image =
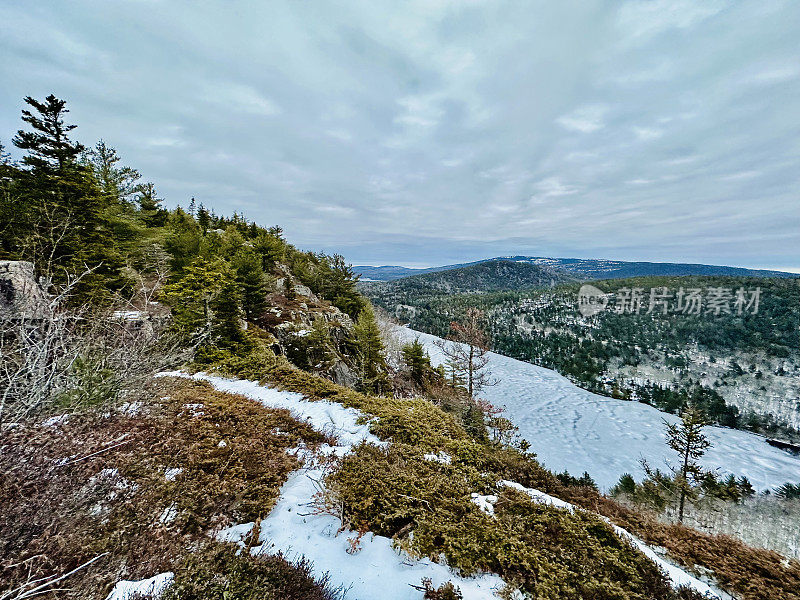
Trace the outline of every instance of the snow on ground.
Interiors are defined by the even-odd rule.
[[[144,580],[136,581],[123,580],[118,582],[106,598],[106,600],[132,600],[136,598],[158,598],[172,582],[175,575],[171,572],[165,572]]]
[[[259,544],[250,550],[255,554],[281,552],[289,561],[304,557],[312,562],[317,575],[330,574],[333,585],[348,590],[347,599],[371,598],[379,589],[384,600],[418,600],[420,592],[411,586],[418,586],[423,578],[430,578],[436,587],[449,580],[460,588],[465,598],[472,600],[496,599],[495,592],[503,587],[503,580],[492,573],[473,578],[463,578],[453,574],[447,566],[426,559],[416,560],[393,548],[389,538],[366,533],[358,543],[359,549],[354,553],[352,541],[358,535],[353,531],[338,532],[341,522],[336,516],[314,510],[313,498],[320,490],[319,483],[324,476],[324,468],[316,464],[312,457],[306,456],[307,468],[294,472],[283,486],[276,506],[260,524]],[[301,420],[308,420],[312,426],[337,436],[338,446],[321,448],[321,454],[332,453],[341,456],[362,440],[379,445],[385,444],[369,432],[368,425],[356,423],[362,412],[331,402],[305,400],[301,394],[281,391],[244,380],[232,380],[200,373],[193,375],[174,372],[162,374],[204,380],[220,391],[243,395],[272,408],[288,408]],[[714,588],[660,557],[652,549],[626,530],[611,524],[619,536],[630,541],[663,570],[676,586],[687,585],[711,598],[729,600],[730,596]],[[530,496],[534,501],[571,511],[580,510],[565,501],[512,481],[500,481],[498,485],[516,489]],[[218,532],[217,539],[243,544],[253,529],[254,523],[244,523]],[[497,496],[474,494],[470,500],[492,516]],[[451,457],[431,454],[428,460],[443,460]]]
[[[602,489],[607,490],[627,471],[639,480],[645,475],[639,461],[644,458],[654,467],[664,468],[667,460],[674,460],[674,454],[666,445],[662,418],[675,423],[678,418],[641,403],[617,400],[594,394],[578,387],[554,371],[490,352],[490,368],[500,384],[482,391],[481,396],[494,404],[506,408],[506,415],[519,427],[520,435],[531,444],[531,448],[548,468],[555,471],[567,470],[577,477],[587,470]],[[787,482],[800,482],[800,458],[768,445],[762,437],[747,432],[717,427],[707,427],[706,432],[713,445],[701,462],[706,468],[718,470],[720,474],[745,475],[757,490],[770,489]],[[395,329],[402,340],[411,341],[417,336],[428,351],[434,364],[443,364],[442,351],[434,345],[435,336],[400,327]]]
[[[609,524],[620,537],[630,542],[663,570],[671,581],[674,587],[687,586],[708,597],[723,600],[733,600],[730,595],[700,580],[681,568],[663,559],[653,549],[638,538],[623,528],[611,523],[605,516],[601,518]],[[571,513],[581,509],[567,502],[535,489],[526,487],[516,482],[503,480],[499,482],[500,486],[509,487],[524,493],[528,495],[536,502],[567,510]],[[490,514],[493,514],[493,508]]]
[[[261,521],[260,545],[252,549],[253,553],[281,553],[289,560],[304,557],[312,562],[316,576],[329,572],[333,586],[348,589],[347,600],[374,598],[378,593],[383,600],[419,600],[421,593],[410,586],[419,586],[423,577],[429,577],[436,587],[449,580],[460,588],[465,598],[472,600],[496,599],[494,592],[504,584],[498,576],[489,574],[474,578],[462,578],[452,573],[449,568],[426,559],[416,560],[394,549],[390,538],[368,534],[360,540],[360,550],[352,554],[348,550],[356,533],[349,531],[336,534],[342,522],[330,514],[314,514],[312,499],[319,490],[318,483],[324,475],[323,469],[309,461],[309,467],[292,473],[282,488],[279,500],[269,515]],[[243,395],[271,408],[287,408],[300,420],[306,420],[314,427],[336,436],[339,446],[325,449],[340,456],[362,440],[378,445],[385,445],[369,431],[368,425],[355,422],[363,413],[333,402],[305,400],[302,395],[261,386],[254,382],[228,379],[199,373],[194,375],[174,372],[161,374],[206,381],[220,391]],[[254,524],[248,523],[229,528],[219,533],[219,539],[237,542],[248,536]]]

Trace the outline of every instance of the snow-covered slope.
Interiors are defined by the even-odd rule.
[[[575,476],[588,471],[602,489],[609,489],[623,473],[630,473],[639,479],[644,475],[639,460],[644,457],[653,467],[663,467],[675,454],[666,447],[662,418],[674,422],[678,418],[641,403],[616,400],[591,393],[578,387],[554,371],[496,354],[491,352],[490,368],[500,384],[483,391],[481,395],[494,404],[505,407],[507,415],[520,429],[520,434],[529,442],[541,461],[549,468],[556,471],[567,470]],[[747,477],[757,490],[771,489],[788,481],[800,483],[800,459],[767,444],[762,437],[747,432],[717,427],[707,427],[706,432],[713,445],[701,462],[708,468]],[[417,337],[425,345],[435,365],[443,362],[441,351],[433,344],[437,337],[405,328],[397,328],[398,335],[407,341]]]

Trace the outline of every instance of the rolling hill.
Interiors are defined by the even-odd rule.
[[[492,260],[478,263],[456,269],[419,274],[387,282],[366,282],[359,284],[371,294],[410,295],[418,297],[432,294],[437,295],[509,291],[537,288],[553,287],[559,284],[577,281],[577,278],[566,272],[546,266],[508,260]]]

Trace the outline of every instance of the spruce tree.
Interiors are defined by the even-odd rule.
[[[111,224],[108,219],[107,205],[90,166],[78,161],[85,147],[70,139],[69,134],[77,126],[65,123],[66,102],[50,94],[43,103],[26,96],[25,101],[32,110],[24,109],[22,119],[32,131],[19,130],[13,143],[27,154],[21,159],[24,169],[20,177],[21,190],[15,217],[17,240],[21,256],[35,262],[38,269],[58,279],[68,273],[76,274],[88,266],[94,270],[90,275],[82,279],[79,292],[84,296],[103,292],[103,288],[118,289],[125,283],[120,274],[124,262],[116,246]]]
[[[372,307],[368,304],[360,313],[353,329],[353,334],[355,342],[357,359],[364,390],[373,392],[380,393],[387,382],[386,373],[386,364],[384,356],[385,350],[380,331]]]
[[[120,202],[129,203],[134,194],[140,191],[140,185],[138,181],[141,177],[138,171],[130,167],[117,165],[121,159],[116,150],[101,140],[88,153],[88,157],[94,172],[97,181],[102,191],[104,198],[109,202]]]
[[[263,314],[267,306],[267,295],[269,291],[267,277],[263,270],[260,258],[251,252],[240,252],[235,256],[233,263],[236,270],[236,281],[240,288],[242,296],[242,305],[247,321],[253,321]]]
[[[276,264],[283,261],[285,257],[285,249],[286,245],[279,235],[275,235],[271,231],[265,232],[263,231],[258,233],[253,242],[253,249],[260,255],[262,262],[262,266],[265,271],[272,270]]]
[[[207,233],[211,225],[211,217],[208,210],[204,206],[201,202],[198,208],[197,213],[197,221],[203,235]]]
[[[694,497],[695,493],[693,482],[698,482],[702,475],[702,469],[697,460],[705,454],[706,450],[710,447],[710,443],[701,430],[710,423],[707,417],[703,411],[691,404],[687,404],[681,413],[681,419],[679,423],[673,424],[665,421],[668,446],[680,454],[681,460],[681,466],[676,470],[676,482],[679,495],[679,522],[683,521],[686,500]]]
[[[240,287],[236,281],[235,276],[226,263],[222,269],[223,275],[223,281],[219,292],[212,302],[213,317],[212,322],[212,338],[211,343],[218,348],[229,350],[234,353],[241,349],[240,347],[246,339],[243,323],[245,315],[242,309],[242,295]]]
[[[424,388],[425,384],[432,369],[429,356],[421,342],[417,338],[412,342],[402,347],[402,353],[403,359],[408,369],[412,382],[416,384],[419,388]]]
[[[305,335],[304,339],[306,346],[307,361],[309,368],[317,372],[323,372],[328,370],[335,364],[336,356],[333,344],[330,335],[329,327],[324,318],[319,317],[314,320],[311,330]]]
[[[194,219],[179,207],[170,214],[166,225],[167,231],[165,247],[172,257],[170,266],[173,271],[178,274],[197,257],[200,251],[201,235],[199,227]]]
[[[322,269],[319,277],[320,281],[318,285],[323,297],[331,302],[338,308],[355,319],[364,306],[364,302],[356,288],[359,277],[355,275],[351,267],[341,255],[335,254],[331,257],[321,255],[319,258]]]
[[[164,286],[161,292],[161,300],[171,307],[173,326],[188,338],[209,338],[215,318],[214,310],[218,307],[217,298],[232,281],[232,275],[226,263],[221,258],[210,261],[201,257],[197,257],[184,268],[180,276],[172,282]]]

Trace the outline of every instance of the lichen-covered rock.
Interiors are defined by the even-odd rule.
[[[17,317],[30,318],[39,318],[44,312],[47,302],[47,296],[45,292],[36,280],[33,263],[25,261],[0,261],[0,311]]]

